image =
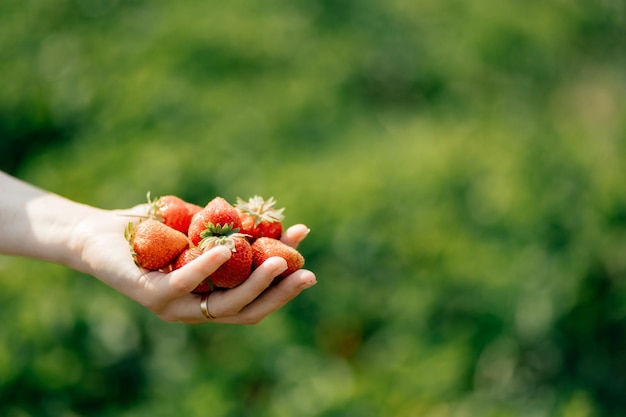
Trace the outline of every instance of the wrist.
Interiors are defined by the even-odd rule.
[[[87,210],[85,206],[78,204],[52,193],[47,192],[15,178],[0,172],[0,194],[4,196],[0,201],[0,253],[22,256],[60,263],[66,263],[70,261],[72,256],[70,243],[77,224]]]
[[[32,248],[27,249],[25,255],[61,264],[77,269],[83,270],[81,257],[83,245],[87,231],[83,225],[86,219],[93,215],[98,210],[89,206],[78,203],[51,193],[47,193],[27,203],[27,212],[30,218],[32,234]]]

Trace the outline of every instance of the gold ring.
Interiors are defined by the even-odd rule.
[[[209,293],[205,294],[203,294],[200,301],[200,306],[202,313],[205,318],[209,320],[213,320],[217,318],[210,314],[210,312],[208,306]]]

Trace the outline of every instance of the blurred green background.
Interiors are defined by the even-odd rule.
[[[3,0],[0,4],[0,168],[38,186],[91,205],[120,209],[144,202],[148,189],[154,195],[174,194],[201,205],[217,194],[227,198],[273,195],[286,210],[288,224],[304,222],[313,230],[300,248],[319,283],[257,326],[192,326],[168,323],[91,277],[38,261],[0,256],[0,416],[48,416],[379,417],[552,416],[575,417],[624,416],[626,404],[626,4],[621,0],[441,1],[239,1]]]

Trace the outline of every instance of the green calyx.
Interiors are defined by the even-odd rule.
[[[240,228],[234,228],[234,223],[224,224],[214,224],[210,222],[205,225],[206,228],[200,234],[201,240],[198,245],[201,250],[206,250],[218,245],[223,245],[228,247],[231,251],[235,251],[235,237],[241,237],[246,235],[238,233]]]
[[[134,228],[135,226],[133,222],[129,222],[126,227],[124,231],[124,238],[131,244],[134,237]]]
[[[234,223],[223,224],[225,225],[219,224],[214,224],[211,222],[205,224],[205,229],[200,233],[200,237],[204,238],[214,236],[228,236],[238,232],[240,228],[234,228]]]
[[[241,238],[245,238],[247,235],[235,232],[227,235],[209,235],[203,238],[200,242],[198,246],[202,252],[203,251],[207,250],[219,245],[227,246],[232,252],[236,252],[236,239]]]
[[[131,255],[135,264],[139,267],[140,267],[139,263],[137,261],[137,255],[133,247],[133,242],[135,234],[135,225],[133,222],[129,222],[126,227],[124,231],[124,238],[128,241]]]
[[[150,191],[148,191],[146,196],[148,204],[148,217],[158,221],[163,222],[164,218],[158,213],[162,205],[159,197],[152,199]]]
[[[262,221],[271,222],[280,222],[284,220],[284,213],[283,215],[284,208],[277,209],[275,208],[276,202],[273,196],[266,200],[260,196],[256,195],[246,201],[238,197],[235,206],[243,212],[255,218],[255,226],[258,226]]]

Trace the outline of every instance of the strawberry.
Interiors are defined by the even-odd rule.
[[[304,266],[305,261],[303,256],[295,249],[276,239],[265,237],[258,238],[251,246],[253,256],[252,267],[252,271],[258,267],[266,260],[271,257],[276,256],[281,257],[287,261],[287,268],[284,272],[280,274],[279,278],[283,278],[300,269]]]
[[[189,240],[185,234],[170,227],[154,219],[147,219],[141,221],[135,225],[131,221],[125,231],[125,236],[131,247],[131,253],[136,264],[141,267],[150,270],[160,270],[168,266],[189,246]]]
[[[232,253],[231,257],[214,272],[208,278],[214,286],[222,288],[234,288],[246,280],[250,275],[252,263],[252,249],[245,235],[238,233],[232,233],[228,235],[221,235],[215,236],[210,234],[209,229],[202,233],[203,237],[200,247],[203,251],[211,248],[217,245],[224,245],[231,249]]]
[[[198,247],[189,247],[182,252],[177,258],[172,266],[174,270],[178,269],[195,259],[203,253]],[[212,290],[210,281],[207,279],[205,279],[191,292],[196,293],[208,293]]]
[[[278,209],[274,208],[276,202],[273,197],[266,200],[259,196],[255,196],[246,201],[238,197],[235,206],[239,213],[241,221],[241,228],[240,232],[248,235],[251,242],[262,236],[280,239],[282,232],[282,222],[284,218],[283,212],[284,208]]]
[[[195,245],[199,245],[204,236],[200,235],[206,230],[210,230],[211,234],[216,235],[223,235],[235,232],[239,230],[241,226],[241,222],[237,210],[229,203],[221,197],[215,197],[201,210],[194,214],[191,220],[188,231],[188,235],[191,241]]]
[[[178,197],[173,195],[167,195],[151,200],[148,193],[148,199],[150,206],[149,217],[161,221],[165,224],[183,233],[187,234],[192,217],[198,211],[202,210],[202,207],[185,201]]]

